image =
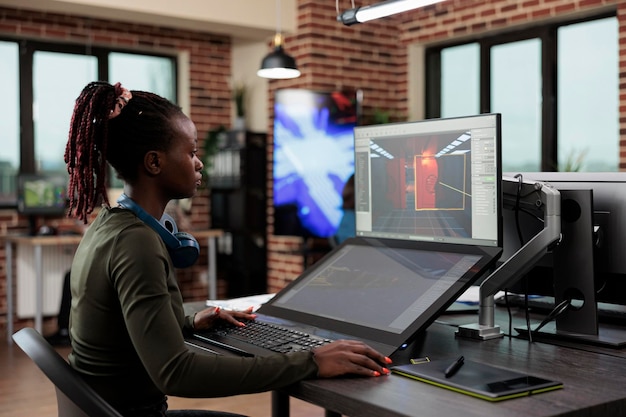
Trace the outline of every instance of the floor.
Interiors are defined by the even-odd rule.
[[[53,386],[31,360],[14,344],[8,345],[4,337],[0,341],[0,417],[57,417],[55,390]],[[170,397],[170,409],[176,409],[187,408],[220,410],[238,413],[253,417],[271,417],[271,398],[269,393],[263,393],[216,399],[189,399]],[[290,403],[292,417],[324,417],[324,410],[318,407],[296,399],[291,398]],[[61,355],[66,357],[70,348],[57,348]]]

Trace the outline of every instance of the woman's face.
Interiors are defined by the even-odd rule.
[[[172,199],[187,198],[195,195],[197,188],[201,185],[203,164],[197,156],[198,146],[196,125],[187,117],[183,116],[173,118],[174,129],[177,133],[169,150],[164,154],[161,177],[161,186],[167,198]]]

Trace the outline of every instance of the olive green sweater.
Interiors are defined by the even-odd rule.
[[[246,358],[198,354],[189,350],[184,343],[184,332],[190,328],[192,318],[184,316],[183,301],[175,277],[175,271],[165,246],[158,234],[129,211],[117,208],[103,208],[84,236],[76,252],[71,270],[71,284],[72,302],[70,328],[72,351],[69,356],[70,362],[103,397],[119,409],[153,403],[166,395],[186,397],[216,397],[271,390],[317,375],[317,366],[311,353],[278,354],[267,357]]]

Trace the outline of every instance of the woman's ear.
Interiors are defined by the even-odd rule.
[[[144,159],[144,167],[149,175],[156,175],[160,173],[161,169],[160,153],[157,151],[150,151],[145,154]]]

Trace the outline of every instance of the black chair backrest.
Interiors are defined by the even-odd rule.
[[[59,417],[123,417],[115,409],[94,391],[45,339],[42,335],[32,328],[23,328],[12,336],[14,341],[35,363],[55,386],[57,394],[57,401]]]

